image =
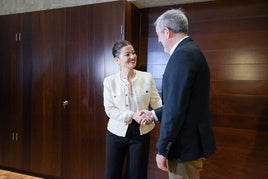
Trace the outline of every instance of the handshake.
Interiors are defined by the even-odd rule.
[[[147,110],[140,110],[142,111],[135,112],[132,117],[133,121],[134,119],[138,124],[142,125],[146,125],[151,124],[154,120],[154,116],[152,112]]]

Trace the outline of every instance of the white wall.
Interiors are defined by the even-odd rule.
[[[117,1],[115,0],[0,0],[0,15],[10,14],[14,14],[19,13],[36,11],[43,10],[60,8],[65,7],[77,6],[82,5],[98,3],[114,1]]]

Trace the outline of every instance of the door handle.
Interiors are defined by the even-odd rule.
[[[68,105],[70,103],[66,100],[64,101],[63,102],[63,107],[65,110]]]

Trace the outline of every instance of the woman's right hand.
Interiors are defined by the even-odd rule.
[[[144,110],[134,113],[134,116],[133,114],[132,119],[136,120],[135,121],[141,125],[146,125],[151,124],[154,120],[154,118],[151,112],[147,110]]]

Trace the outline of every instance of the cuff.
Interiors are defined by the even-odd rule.
[[[153,115],[156,122],[160,121],[159,120],[156,115],[154,110],[151,111]]]

